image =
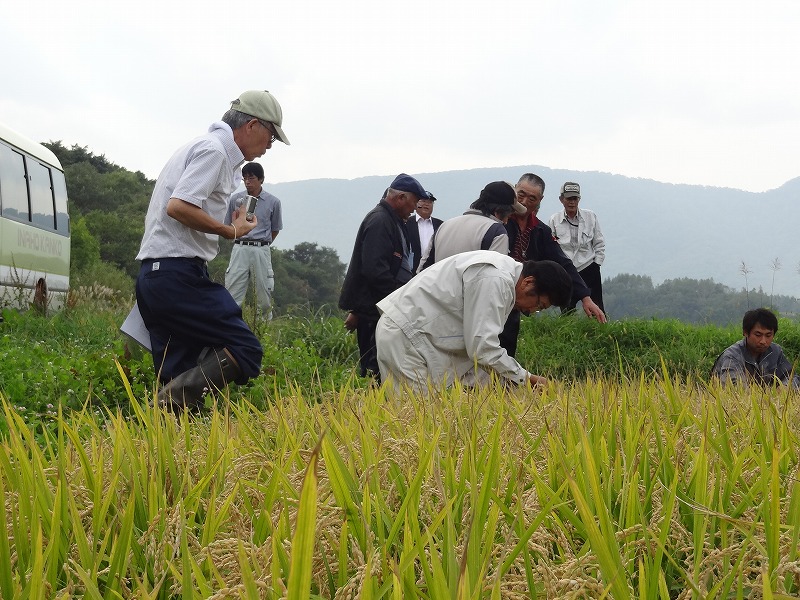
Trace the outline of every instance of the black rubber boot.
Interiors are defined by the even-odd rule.
[[[198,366],[180,374],[159,390],[157,398],[158,405],[174,412],[181,412],[185,408],[192,412],[200,411],[204,406],[204,397],[209,391],[217,392],[236,379],[242,374],[239,366],[226,348],[217,349],[205,348],[198,360]]]

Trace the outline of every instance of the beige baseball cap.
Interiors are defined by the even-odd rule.
[[[276,98],[266,90],[250,90],[244,92],[235,100],[231,101],[231,109],[269,122],[273,124],[278,139],[286,145],[291,145],[281,127],[282,123],[282,110],[280,105]]]
[[[579,184],[572,182],[565,182],[561,187],[560,196],[566,198],[581,198],[580,188]]]

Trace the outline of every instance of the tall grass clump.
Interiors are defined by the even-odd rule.
[[[143,400],[151,395],[156,382],[151,355],[118,332],[133,300],[114,300],[115,308],[109,308],[109,291],[101,286],[75,289],[68,309],[46,318],[31,311],[23,312],[4,310],[0,322],[0,390],[37,432],[52,426],[59,407],[69,410],[80,410],[85,404],[97,408],[120,406],[125,411],[129,410],[128,396],[118,376],[115,361],[120,362],[136,397]],[[338,389],[355,379],[354,370],[358,355],[354,338],[344,330],[341,320],[320,312],[297,311],[271,321],[261,321],[253,325],[264,348],[263,373],[246,387],[232,389],[233,398],[244,398],[263,409],[277,395],[288,393],[300,382],[305,386],[310,401],[318,401],[320,392]],[[0,433],[5,426],[0,414]]]
[[[51,426],[60,407],[68,411],[82,409],[86,404],[97,410],[108,407],[128,405],[127,395],[115,366],[115,359],[123,360],[128,353],[118,328],[127,310],[99,310],[94,303],[75,306],[46,318],[31,311],[23,313],[4,309],[0,330],[0,392],[14,405],[21,416],[37,433]],[[152,387],[152,360],[141,355],[126,361],[126,370],[129,383],[140,398]],[[5,421],[0,413],[0,432],[4,431]]]
[[[601,376],[623,382],[631,373],[660,374],[663,360],[669,367],[670,373],[682,378],[690,377],[707,379],[716,358],[725,348],[742,338],[741,324],[724,327],[686,324],[676,320],[656,320],[630,319],[600,324],[593,320],[574,316],[558,317],[546,313],[532,318],[523,318],[517,355],[523,365],[528,365],[533,372],[544,373],[559,379],[584,379],[588,376]],[[776,339],[791,359],[800,360],[800,327],[796,322],[781,318]]]
[[[0,562],[1,597],[184,598],[602,598],[784,598],[800,596],[800,490],[797,449],[798,395],[779,389],[727,389],[672,377],[664,371],[621,381],[599,377],[568,384],[553,384],[538,393],[495,387],[451,390],[426,396],[388,394],[384,388],[320,390],[310,402],[306,387],[297,386],[262,410],[247,402],[220,398],[219,406],[201,418],[174,417],[142,405],[130,390],[131,415],[110,408],[101,418],[87,410],[58,415],[56,429],[37,444],[30,426],[6,400],[1,401],[9,431],[0,440]]]

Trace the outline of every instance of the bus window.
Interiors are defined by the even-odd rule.
[[[30,195],[31,199],[32,223],[39,227],[51,230],[55,230],[55,216],[53,196],[53,192],[50,179],[50,170],[36,161],[29,158],[26,161],[28,169]]]
[[[28,194],[26,185],[24,164],[22,155],[16,152],[4,144],[0,144],[0,200],[2,207],[2,216],[24,222],[29,222]]]
[[[62,172],[57,170],[52,170],[53,188],[55,198],[56,214],[56,228],[58,233],[67,236],[69,235],[69,221],[67,203],[67,190],[64,176]]]

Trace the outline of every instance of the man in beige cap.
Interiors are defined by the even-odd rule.
[[[250,90],[231,102],[231,108],[201,136],[180,148],[169,160],[157,180],[146,216],[144,235],[137,258],[142,264],[135,288],[138,308],[149,332],[155,369],[162,386],[157,398],[160,405],[176,409],[187,408],[194,410],[201,408],[206,391],[222,388],[232,381],[241,384],[259,375],[263,351],[259,342],[242,318],[240,308],[226,289],[209,278],[206,263],[217,255],[219,236],[234,240],[248,233],[258,224],[256,219],[247,222],[244,210],[237,211],[228,225],[224,223],[229,198],[239,183],[241,164],[263,155],[276,140],[290,144],[282,129],[282,110],[277,100],[268,91]]]
[[[587,209],[578,209],[581,196],[580,184],[566,181],[561,187],[559,199],[565,210],[552,214],[549,220],[549,226],[552,231],[554,239],[558,242],[564,252],[572,261],[579,274],[591,291],[591,298],[600,309],[604,311],[600,268],[605,258],[605,240],[595,213]]]

